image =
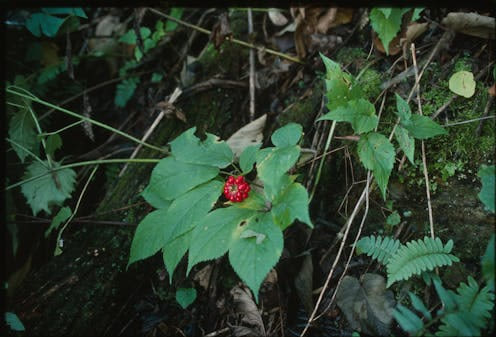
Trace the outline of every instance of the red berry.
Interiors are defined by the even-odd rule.
[[[233,202],[240,202],[248,197],[248,193],[251,189],[248,183],[245,181],[243,176],[236,177],[232,176],[229,176],[225,184],[223,189],[225,197],[229,200]]]

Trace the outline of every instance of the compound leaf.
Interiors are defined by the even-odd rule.
[[[253,292],[258,302],[258,291],[263,280],[279,259],[283,248],[283,236],[279,227],[273,223],[270,213],[262,213],[262,214],[252,217],[244,227],[244,231],[249,230],[265,236],[265,238],[257,243],[258,235],[250,235],[243,238],[241,236],[234,241],[229,251],[229,260],[233,268],[239,276],[248,286]],[[241,231],[240,235],[244,234]]]
[[[136,88],[140,81],[139,77],[131,77],[120,82],[117,86],[116,93],[114,101],[115,105],[119,107],[125,107],[127,103],[134,93]]]
[[[232,151],[225,141],[219,141],[217,136],[212,134],[206,133],[207,137],[204,141],[200,141],[200,139],[194,135],[197,127],[192,127],[184,132],[172,141],[170,143],[172,153],[177,160],[182,162],[213,166],[220,168],[223,168],[231,164],[233,157]]]
[[[386,197],[386,190],[390,174],[394,164],[395,151],[393,146],[387,138],[381,134],[372,132],[365,135],[362,135],[358,143],[358,152],[360,160],[366,168],[373,171],[374,176],[385,200]]]
[[[165,200],[171,200],[178,197],[192,188],[209,180],[217,176],[219,169],[211,166],[201,165],[185,163],[177,160],[172,156],[163,159],[156,165],[152,172],[149,184],[143,193],[150,199],[152,194],[154,199]],[[160,206],[159,202],[153,206]]]

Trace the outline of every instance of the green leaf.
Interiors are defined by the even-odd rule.
[[[387,9],[387,12],[390,12],[389,16],[385,16],[384,11],[378,8],[373,8],[370,13],[369,16],[371,22],[371,26],[378,35],[382,43],[387,55],[389,51],[389,45],[390,43],[400,30],[402,21],[403,14],[407,12],[410,8],[395,8]]]
[[[495,165],[487,166],[482,164],[478,172],[478,176],[481,178],[482,183],[482,187],[480,192],[478,196],[487,209],[493,213],[495,213],[495,180],[496,176]]]
[[[122,80],[117,86],[116,93],[114,100],[115,105],[119,107],[125,107],[127,103],[134,93],[136,88],[140,81],[139,77],[133,77]]]
[[[232,243],[232,247],[229,251],[229,260],[233,268],[239,276],[248,286],[253,292],[258,303],[258,291],[263,280],[279,259],[283,248],[283,236],[279,227],[273,223],[270,213],[262,213],[262,214],[252,217],[244,227],[244,230],[250,230],[265,236],[265,239],[257,244],[257,236],[250,236],[246,238],[239,238]]]
[[[26,28],[34,35],[37,37],[41,37],[41,33],[49,37],[54,37],[61,26],[65,20],[54,16],[43,13],[38,12],[30,15],[27,19],[25,23]]]
[[[332,79],[336,78],[341,79],[343,73],[340,67],[339,63],[336,62],[330,59],[321,53],[319,53],[322,60],[326,69],[326,79]]]
[[[397,109],[395,112],[398,116],[399,117],[401,122],[403,123],[409,121],[411,117],[411,110],[408,104],[401,96],[396,93],[395,95],[396,97],[396,103]]]
[[[64,7],[65,8],[55,7],[51,7],[49,8],[41,8],[43,12],[47,13],[48,14],[53,14],[57,15],[57,14],[61,15],[65,14],[70,15],[74,15],[83,18],[87,19],[87,16],[82,8]]]
[[[164,235],[164,219],[166,219],[168,209],[164,208],[152,212],[145,216],[138,225],[132,241],[128,266],[136,261],[150,257],[160,250],[165,244],[167,239]]]
[[[16,112],[11,118],[9,124],[9,138],[33,153],[37,155],[39,154],[39,139],[38,139],[33,118],[28,108],[23,108]],[[20,159],[23,164],[25,159],[29,154],[25,150],[11,142],[11,145]]]
[[[319,120],[333,120],[350,122],[355,132],[359,134],[373,130],[378,125],[378,119],[375,113],[375,106],[368,101],[362,98],[350,101],[346,104],[338,107],[318,119]]]
[[[300,139],[302,135],[302,125],[294,123],[290,123],[274,131],[271,137],[271,140],[274,145],[278,147],[283,147],[296,145]]]
[[[184,9],[182,8],[180,8],[172,7],[169,15],[177,19],[180,19],[182,16]],[[169,20],[167,20],[166,24],[165,31],[168,32],[172,31],[176,29],[178,25],[176,22]]]
[[[60,149],[62,146],[62,141],[61,137],[57,134],[53,134],[48,136],[45,141],[46,147],[46,153],[49,155],[53,156],[56,150]]]
[[[148,257],[153,255],[162,248],[167,249],[166,245],[183,236],[186,242],[178,243],[173,244],[174,248],[183,247],[185,252],[189,244],[189,239],[186,234],[194,228],[199,220],[203,219],[219,197],[222,189],[222,183],[217,181],[212,181],[196,188],[182,195],[173,201],[169,208],[160,209],[149,214],[142,220],[138,226],[131,245],[131,251],[128,265],[134,262]],[[178,254],[173,253],[169,254],[164,253],[164,257],[168,256],[172,257],[174,261],[178,261]],[[175,268],[173,261],[165,263]],[[173,269],[168,269],[169,274],[172,275],[174,271]]]
[[[393,313],[394,319],[398,322],[402,329],[409,333],[411,335],[416,335],[415,333],[421,330],[424,325],[421,319],[417,315],[407,308],[400,304],[394,309]]]
[[[171,200],[165,199],[164,199],[160,189],[155,189],[150,185],[149,185],[142,191],[141,195],[150,205],[157,209],[168,208],[172,202]]]
[[[432,320],[432,316],[431,314],[421,299],[413,293],[409,292],[408,292],[412,305],[416,310],[423,314],[423,316],[429,320]]]
[[[160,73],[155,72],[152,74],[151,81],[152,83],[156,83],[160,82],[163,78],[163,75]]]
[[[414,164],[414,158],[415,142],[414,138],[410,135],[406,129],[399,125],[398,125],[396,129],[395,130],[395,134],[396,140],[397,140],[400,147],[403,151],[411,163]]]
[[[225,141],[219,141],[217,136],[212,134],[206,133],[207,137],[204,141],[200,141],[200,139],[194,135],[197,127],[192,127],[184,132],[172,141],[170,143],[172,153],[177,160],[182,162],[214,166],[219,168],[223,168],[231,164],[233,159],[233,152]]]
[[[438,135],[442,135],[447,134],[447,131],[442,127],[431,119],[429,117],[416,114],[411,116],[411,125],[404,125],[405,129],[409,131],[410,135],[417,139],[426,139],[434,137]]]
[[[269,183],[264,185],[264,193],[269,202],[273,202],[276,197],[284,192],[284,190],[294,182],[297,176],[293,175],[284,174],[278,178],[273,180]]]
[[[193,231],[192,237],[189,248],[188,267],[187,271],[188,275],[193,266],[200,262],[215,259],[225,254],[229,249],[235,239],[239,237],[240,233],[243,229],[240,223],[256,213],[252,210],[239,208],[237,207],[230,207],[226,208],[220,208],[211,212],[202,220],[201,225],[197,226]]]
[[[464,97],[469,98],[473,96],[475,92],[476,83],[474,77],[472,73],[467,71],[459,71],[452,75],[449,80],[449,89],[456,94]]]
[[[239,160],[240,167],[244,175],[250,172],[253,168],[253,166],[256,161],[256,154],[258,150],[261,146],[261,144],[257,144],[255,145],[251,145],[246,147],[241,154]]]
[[[52,230],[57,229],[60,225],[62,223],[68,219],[71,216],[72,212],[70,208],[71,207],[62,207],[53,219],[49,227],[45,232],[45,238],[47,238],[51,232]]]
[[[127,33],[121,36],[118,41],[121,42],[128,44],[136,44],[137,42],[137,37],[134,29],[131,29],[127,31]],[[141,37],[143,40],[147,38],[151,35],[151,32],[149,28],[145,27],[141,27],[140,29],[140,33]]]
[[[372,132],[361,137],[358,143],[358,152],[360,160],[366,168],[373,171],[374,176],[381,191],[384,199],[386,199],[386,191],[390,174],[393,168],[395,155],[394,147],[386,137],[381,134]]]
[[[426,8],[420,7],[422,8],[414,8],[414,9],[411,21],[415,21],[419,19],[420,17],[420,13]]]
[[[171,156],[163,159],[156,165],[152,172],[149,184],[144,191],[148,198],[153,193],[153,199],[170,200],[174,199],[196,186],[210,180],[218,175],[219,169],[211,166],[192,164],[182,162]]]
[[[37,161],[35,161],[27,167],[23,179],[28,179],[39,175],[46,174],[42,177],[28,182],[21,185],[21,190],[32,210],[35,216],[39,211],[44,210],[47,214],[51,214],[50,208],[54,205],[59,206],[63,204],[66,199],[70,198],[75,186],[75,179],[76,175],[75,171],[69,168],[50,172],[48,161],[44,161],[44,165]],[[54,169],[60,167],[60,164],[52,161]]]
[[[300,152],[299,146],[295,145],[293,146],[278,148],[270,147],[257,152],[256,156],[258,177],[266,184],[269,184],[277,180],[295,164],[299,156]]]
[[[259,194],[256,190],[252,189],[249,193],[249,196],[241,202],[237,202],[235,203],[231,202],[227,202],[230,204],[234,207],[239,208],[259,211],[263,211],[266,209],[265,200],[262,195]]]
[[[296,219],[306,223],[309,227],[314,228],[309,216],[308,205],[309,203],[308,194],[304,186],[299,183],[293,183],[283,190],[281,194],[276,197],[272,205],[271,212],[274,222],[283,230],[287,228]]]
[[[191,304],[194,302],[197,296],[197,293],[195,288],[179,288],[176,292],[176,300],[180,306],[184,309],[185,309]]]
[[[396,211],[393,212],[393,213],[388,216],[386,220],[386,224],[390,226],[395,226],[399,224],[401,220],[401,218],[398,212]]]
[[[485,252],[481,259],[481,264],[482,274],[485,281],[490,289],[494,291],[495,279],[495,234],[493,233],[486,248]]]
[[[185,254],[189,247],[192,234],[192,230],[189,231],[175,238],[171,241],[165,244],[162,248],[162,253],[164,264],[169,275],[169,283],[172,284],[173,274],[177,266]]]
[[[16,331],[25,331],[25,328],[23,324],[16,314],[12,312],[5,312],[4,319],[5,317],[5,323],[9,326],[11,330]]]

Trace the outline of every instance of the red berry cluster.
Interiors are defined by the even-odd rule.
[[[236,178],[233,176],[229,176],[224,186],[224,194],[226,198],[233,202],[240,202],[247,198],[250,188],[249,184],[245,181],[243,175]]]

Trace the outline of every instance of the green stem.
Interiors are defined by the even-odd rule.
[[[116,159],[96,160],[80,162],[64,165],[59,167],[53,168],[48,172],[41,174],[37,176],[26,179],[13,184],[6,187],[5,190],[9,190],[16,187],[34,180],[39,179],[56,171],[69,168],[85,166],[99,164],[127,163],[158,163],[161,159],[133,159],[124,158],[120,159]]]
[[[35,123],[36,129],[37,127],[38,134],[42,134],[43,133],[40,125],[36,116],[36,115],[31,107],[27,103],[26,105]],[[54,166],[53,163],[51,156],[48,152],[45,140],[42,137],[41,142],[47,159],[48,165],[50,169]]]
[[[81,120],[66,126],[58,130],[52,132],[48,132],[39,134],[40,137],[43,137],[57,134],[68,129],[78,125],[84,122],[85,121]]]
[[[45,168],[49,169],[51,168],[47,166],[44,161],[32,152],[20,144],[13,140],[6,137],[5,139],[9,142],[25,151],[35,159],[41,163]]]
[[[310,203],[315,193],[317,185],[318,185],[320,179],[321,173],[325,159],[327,153],[332,139],[337,122],[333,120],[328,136],[325,146],[324,152],[320,162],[319,165],[315,182],[313,186],[311,194],[309,199],[309,203]]]
[[[149,144],[138,139],[126,133],[105,124],[84,116],[54,105],[31,95],[26,95],[11,89],[10,89],[11,86],[5,90],[9,93],[17,95],[31,100],[35,102],[39,103],[56,110],[63,112],[67,114],[103,128],[113,132],[133,141],[137,143],[157,151],[168,154],[168,151],[159,147]]]

